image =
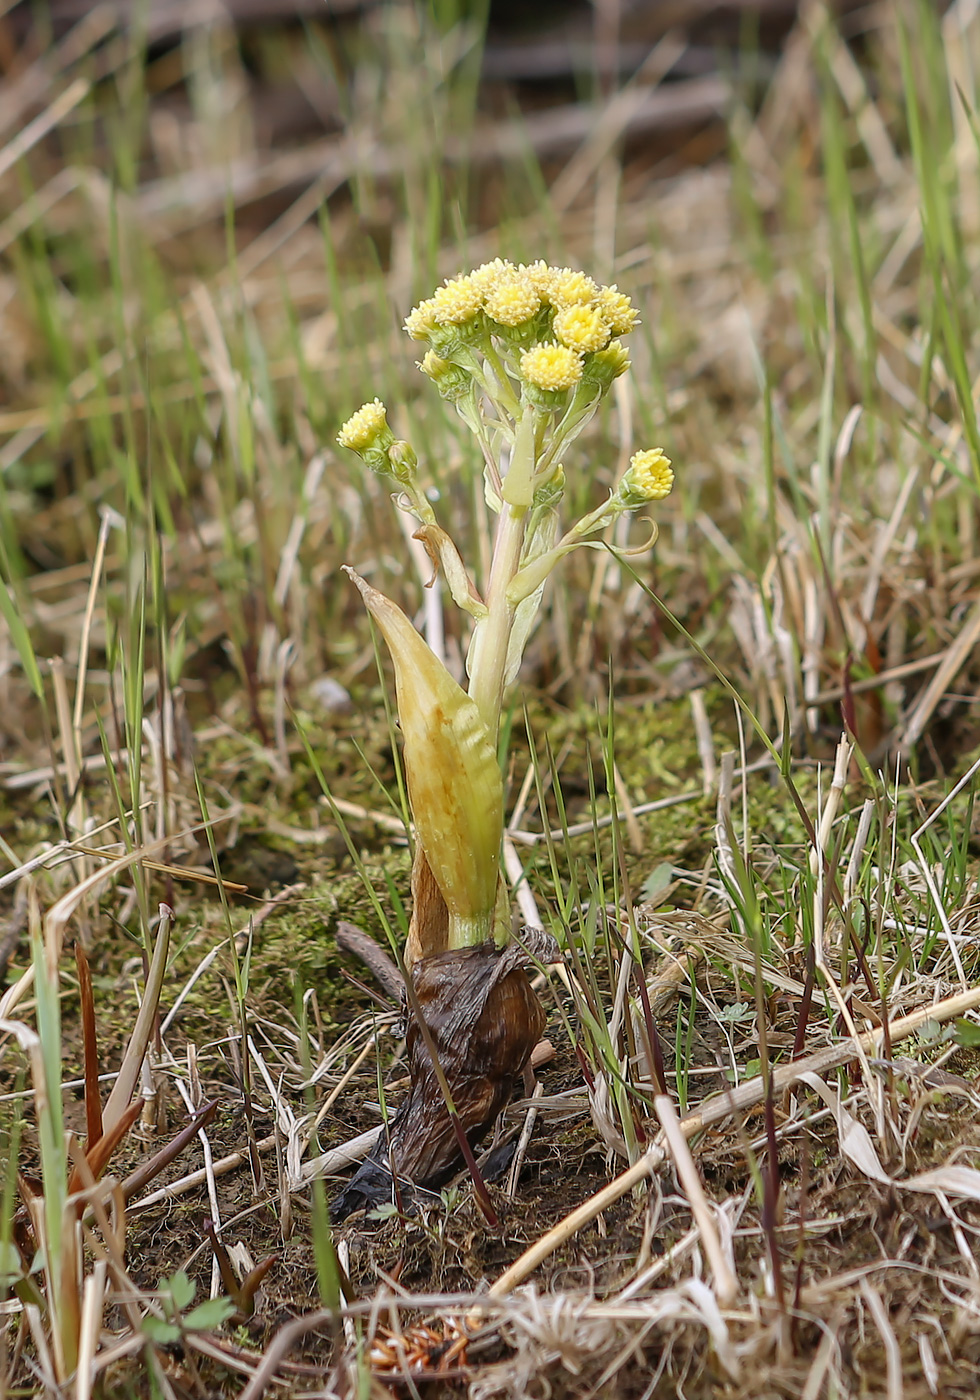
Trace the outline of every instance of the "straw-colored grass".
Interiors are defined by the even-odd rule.
[[[972,792],[978,755],[980,126],[976,117],[977,6],[904,0],[841,14],[807,2],[780,48],[746,50],[707,74],[696,24],[654,36],[635,76],[543,89],[501,85],[499,44],[483,70],[477,8],[384,4],[336,19],[243,30],[203,13],[150,45],[127,7],[95,6],[52,40],[4,28],[0,155],[0,1395],[390,1394],[431,1382],[476,1396],[972,1396],[980,1355],[977,861]],[[541,982],[551,1014],[536,1087],[504,1115],[520,1144],[510,1177],[489,1186],[501,1228],[489,1231],[465,1174],[412,1217],[393,1208],[331,1232],[326,1198],[369,1148],[404,1088],[394,1004],[333,938],[341,920],[404,939],[410,866],[403,785],[375,647],[341,564],[398,598],[459,675],[468,635],[404,533],[384,486],[333,445],[338,425],[375,393],[417,450],[439,514],[465,556],[485,563],[490,531],[473,443],[418,374],[400,320],[442,278],[496,255],[577,265],[629,292],[641,311],[629,375],[565,464],[570,515],[600,501],[638,446],[662,442],[678,474],[650,557],[574,556],[550,588],[509,713],[505,862],[516,914],[557,934],[566,956]],[[269,125],[277,82],[318,114],[319,132],[289,145]],[[609,40],[614,6],[595,5],[598,54]],[[637,543],[645,526],[622,520],[612,543]]]

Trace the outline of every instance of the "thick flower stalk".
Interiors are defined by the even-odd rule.
[[[426,1036],[409,1034],[411,1088],[386,1141],[338,1203],[341,1213],[384,1196],[389,1169],[430,1187],[446,1179],[456,1160],[455,1132],[476,1142],[491,1125],[543,1027],[543,1012],[520,967],[521,948],[505,949],[510,935],[509,906],[499,872],[504,812],[496,745],[503,694],[517,673],[548,576],[565,555],[580,547],[602,547],[601,536],[617,518],[665,497],[674,483],[670,463],[659,448],[640,450],[606,500],[562,530],[559,514],[566,481],[563,459],[617,377],[629,370],[629,356],[619,337],[634,329],[638,316],[627,295],[572,269],[497,260],[446,282],[410,312],[404,329],[425,347],[419,367],[474,433],[483,455],[486,501],[497,517],[489,575],[478,588],[450,534],[439,524],[419,482],[417,457],[409,443],[395,439],[380,399],[366,404],[344,424],[337,440],[392,484],[396,504],[418,519],[417,535],[445,579],[453,599],[474,620],[467,658],[468,688],[462,690],[398,607],[349,570],[392,655],[416,843],[412,877],[413,906],[406,957],[420,1011],[456,1102],[452,1111],[436,1096]]]

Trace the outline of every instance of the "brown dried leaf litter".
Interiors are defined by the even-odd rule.
[[[349,1310],[400,1362],[418,1354],[411,1328],[425,1315],[445,1337],[481,1307],[459,1382],[475,1395],[564,1394],[855,1394],[869,1384],[890,1395],[973,1394],[980,1355],[972,1164],[977,1148],[974,1060],[961,1050],[945,1069],[956,1082],[931,1079],[930,1046],[913,1042],[896,1088],[869,1042],[866,1074],[857,1086],[830,1071],[847,1048],[829,1023],[813,1030],[829,1043],[808,1093],[776,1100],[784,1193],[776,1232],[784,1262],[784,1307],[779,1304],[745,1161],[767,1150],[762,1114],[739,1096],[740,1126],[711,1130],[694,1143],[716,1236],[742,1288],[735,1307],[720,1304],[697,1227],[665,1161],[641,1200],[627,1194],[601,1211],[513,1296],[489,1301],[476,1290],[607,1179],[584,1109],[569,1129],[560,1104],[542,1113],[517,1202],[510,1204],[494,1261],[480,1224],[466,1201],[424,1224],[385,1227],[354,1262],[368,1300]],[[919,517],[957,488],[953,478],[927,466],[904,481],[886,460],[867,516],[842,500],[834,543],[841,607],[814,563],[798,518],[780,498],[778,562],[756,582],[732,542],[749,472],[760,456],[752,365],[758,346],[794,404],[820,397],[797,325],[791,268],[796,235],[775,230],[770,247],[782,271],[769,286],[749,272],[733,227],[730,172],[722,166],[675,175],[654,189],[642,163],[625,164],[620,205],[571,208],[562,232],[586,262],[615,225],[619,261],[640,288],[670,282],[687,318],[686,353],[666,389],[693,483],[725,483],[725,497],[662,536],[662,564],[694,611],[706,604],[707,585],[693,560],[711,546],[733,571],[729,618],[752,705],[778,723],[785,705],[810,728],[841,681],[831,658],[874,640],[907,745],[929,732],[954,684],[970,693],[977,581],[967,521],[959,561],[942,561],[922,589]],[[372,296],[354,289],[343,312],[325,301],[319,238],[306,220],[347,167],[323,175],[323,148],[265,161],[246,148],[236,193],[241,200],[317,177],[240,258],[238,289],[221,273],[177,304],[209,360],[201,388],[219,417],[234,406],[219,327],[240,296],[274,343],[284,288],[302,314],[302,352],[312,374],[337,376],[350,355],[338,325]],[[315,1288],[302,1196],[290,1235],[280,1194],[275,1210],[251,1200],[248,1173],[206,1173],[230,1232],[251,1240],[256,1258],[277,1243],[282,1272],[270,1274],[252,1348],[204,1336],[187,1343],[214,1387],[235,1394],[256,1369],[295,1388],[322,1385],[328,1342],[315,1340],[301,1360],[273,1342],[263,1363],[254,1355]],[[30,580],[37,618],[53,649],[74,653],[84,624],[90,570],[80,501],[70,496],[23,514],[25,546],[40,551],[57,540],[64,564]],[[339,561],[330,519],[338,510],[351,531],[367,532],[371,505],[339,489],[328,510],[313,490],[303,538],[313,564],[283,579],[300,678],[315,677],[325,658],[308,636],[309,590],[322,589]],[[603,575],[583,633],[558,622],[539,644],[541,674],[582,671],[592,653],[635,649],[649,627],[627,589]],[[759,180],[772,179],[798,131],[814,122],[807,36],[801,29],[787,49],[746,147]],[[282,1007],[253,1028],[274,1087],[291,1074],[292,1092],[263,1099],[259,1141],[266,1162],[302,1143],[299,1034]],[[23,368],[33,358],[33,331],[14,285],[8,291],[2,367],[11,405],[2,413],[4,467],[20,464],[53,422],[45,402],[27,400]],[[910,280],[901,256],[901,242],[876,281],[875,320],[882,338],[882,392],[904,407],[921,371],[919,343],[909,329]],[[202,585],[221,556],[223,527],[208,518],[164,543],[168,574],[205,593],[201,631],[190,640],[189,655],[223,639],[226,619]],[[145,1225],[132,1225],[131,1268],[148,1285],[199,1248],[202,1193],[189,1210],[144,1211]],[[872,104],[865,130],[883,229],[911,218],[913,184]],[[160,239],[212,219],[215,189],[206,164],[169,185],[149,180],[131,217],[156,216],[166,200],[179,217]],[[100,179],[50,171],[46,230],[56,232],[106,206]],[[23,747],[25,703],[14,676],[4,675],[5,778],[51,763],[44,746]],[[329,1025],[315,1048],[325,1099],[371,1040],[366,1020],[339,1046]],[[240,1065],[201,1036],[193,1072],[226,1097]],[[784,982],[775,1033],[790,1036],[804,969],[781,961],[766,971]],[[141,411],[141,399],[121,379],[123,357],[111,347],[98,365],[113,387],[112,412]],[[62,431],[84,433],[94,379],[81,374],[69,390]],[[901,1010],[925,1012],[950,989],[940,979],[907,983]],[[245,729],[238,700],[196,739],[200,750]],[[208,1130],[211,1157],[248,1151],[239,1123]],[[300,361],[289,351],[271,361],[270,377],[292,404]],[[260,538],[256,506],[242,501],[230,523],[245,543]],[[386,288],[401,311],[412,301],[404,262],[393,261]],[[839,481],[846,475],[856,422],[842,421],[834,448]],[[49,114],[71,89],[48,75],[35,107]],[[956,428],[936,416],[930,426],[946,455],[959,453]],[[258,660],[259,683],[271,693],[277,682],[274,644]],[[86,716],[85,763],[101,764],[93,708]],[[317,443],[298,395],[298,433],[312,463]],[[189,379],[166,386],[166,403],[189,401],[200,387]],[[150,328],[162,349],[177,344],[177,317]],[[350,1084],[351,1103],[371,1094],[369,1061]],[[711,1072],[717,1028],[705,1017],[698,1024]],[[723,1010],[726,989],[713,958],[707,990]],[[869,745],[884,731],[881,711],[861,716]],[[781,645],[770,616],[801,642],[799,658]],[[109,550],[109,592],[118,587],[125,561]],[[642,656],[635,658],[640,687],[659,684]],[[950,910],[955,934],[969,934],[969,910]],[[260,442],[260,470],[275,469],[274,443]],[[210,1015],[221,1024],[229,1017],[215,983]],[[790,426],[795,441],[808,441],[807,409]],[[582,1094],[576,1067],[565,1058],[563,1083]],[[701,928],[705,945],[725,949],[725,932]],[[329,1120],[332,1139],[366,1124]],[[174,1359],[175,1384],[189,1386],[190,1365]],[[354,1381],[339,1364],[330,1383],[340,1392]],[[243,738],[232,768],[256,762]],[[733,939],[726,948],[733,969],[745,952]],[[651,203],[656,205],[657,248],[650,248]],[[442,271],[456,271],[456,252],[445,249]],[[832,54],[844,84],[847,49]],[[542,225],[534,215],[522,227],[529,240]],[[653,377],[641,351],[637,383]],[[493,232],[473,252],[497,251]],[[915,698],[919,674],[937,678]],[[384,363],[381,339],[365,352]],[[445,1279],[457,1296],[439,1297]]]

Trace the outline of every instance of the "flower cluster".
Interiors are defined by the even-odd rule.
[[[386,450],[394,440],[387,422],[385,405],[377,397],[366,403],[346,421],[338,434],[337,440],[340,445],[362,456],[373,450]]]
[[[409,336],[428,345],[418,367],[455,408],[480,441],[487,466],[487,499],[492,509],[555,506],[563,493],[556,473],[563,451],[588,423],[615,379],[631,367],[628,353],[620,338],[636,326],[639,316],[629,297],[614,285],[602,285],[583,272],[538,261],[519,265],[497,257],[471,272],[450,278],[411,311],[404,324]],[[415,460],[408,445],[396,442],[377,399],[361,408],[342,428],[338,441],[361,455],[369,467],[397,478],[410,507],[427,523],[432,515],[415,479]],[[674,481],[669,462],[658,448],[635,454],[628,471],[606,503],[578,526],[576,539],[608,523],[617,514],[665,497]]]
[[[614,377],[629,367],[627,354],[615,337],[628,333],[638,322],[638,314],[627,295],[614,286],[600,285],[583,272],[553,267],[542,261],[524,265],[497,258],[472,272],[446,280],[436,292],[413,309],[404,325],[411,338],[428,342],[439,358],[472,369],[470,349],[489,348],[490,341],[503,367],[530,394],[561,395],[588,377],[590,358],[608,351],[598,377]]]

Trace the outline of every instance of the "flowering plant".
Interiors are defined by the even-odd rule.
[[[481,595],[450,536],[439,524],[419,482],[417,456],[409,444],[395,439],[380,399],[366,404],[344,424],[337,440],[398,487],[397,502],[419,520],[417,535],[442,571],[455,603],[475,619],[467,661],[469,684],[465,694],[397,607],[352,574],[393,655],[412,808],[420,844],[449,913],[444,935],[437,929],[429,939],[415,920],[409,958],[480,942],[491,934],[506,942],[508,923],[495,918],[502,811],[496,741],[503,690],[516,675],[548,575],[564,555],[597,539],[619,515],[667,496],[674,481],[670,463],[659,448],[636,452],[623,478],[605,501],[560,534],[559,509],[566,482],[561,456],[595,413],[611,383],[631,365],[619,336],[633,329],[639,317],[629,298],[614,286],[600,286],[584,273],[541,263],[516,266],[499,258],[466,275],[452,278],[411,311],[404,325],[411,337],[428,345],[419,367],[471,428],[483,451],[486,500],[498,518],[488,582]]]
[[[509,910],[499,871],[504,806],[496,743],[503,693],[518,671],[548,575],[565,555],[582,546],[602,547],[600,536],[620,515],[667,496],[673,483],[672,466],[660,448],[638,451],[608,498],[564,531],[559,520],[565,480],[562,456],[592,418],[615,379],[630,368],[628,353],[618,337],[633,329],[639,317],[627,295],[580,272],[539,263],[517,266],[500,258],[446,282],[411,311],[404,325],[409,335],[427,347],[418,367],[454,407],[478,441],[483,457],[486,501],[497,518],[489,575],[481,592],[419,483],[417,455],[409,443],[395,438],[380,399],[363,405],[343,426],[337,440],[394,485],[397,505],[416,516],[418,537],[445,578],[454,602],[474,619],[467,659],[468,688],[461,688],[400,609],[348,568],[393,657],[409,796],[417,837],[412,879],[413,909],[405,960],[419,986],[441,988],[424,1013],[442,1057],[454,1058],[435,1000],[459,1023],[460,977],[474,979],[478,959],[458,956],[484,947],[483,1001],[467,1002],[467,1036],[455,1048],[464,1079],[479,1060],[495,1090],[461,1115],[472,1140],[485,1131],[502,1102],[500,1090],[526,1062],[545,1020],[534,994],[514,996],[515,976],[527,987],[522,969],[493,956],[510,938]],[[404,1150],[399,1165],[406,1175],[436,1183],[447,1162],[434,1167],[432,1153]],[[499,1012],[508,994],[514,1032],[502,1035]],[[433,978],[424,962],[440,958],[445,975]],[[393,1125],[390,1145],[394,1150],[405,1109]],[[495,1044],[480,1043],[481,1024]]]

